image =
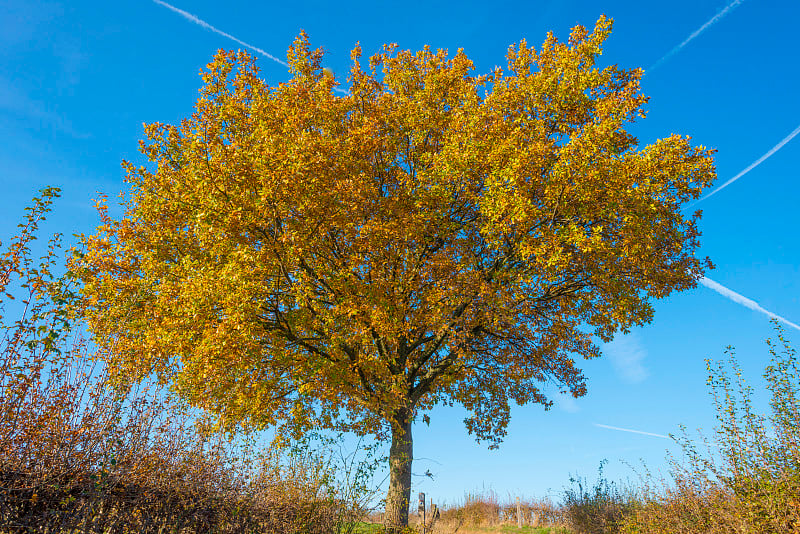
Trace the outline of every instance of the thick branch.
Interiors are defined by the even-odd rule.
[[[363,370],[359,365],[357,355],[354,349],[347,345],[345,342],[340,343],[340,347],[347,356],[358,375],[362,386],[369,395],[374,395],[375,391],[369,383]]]

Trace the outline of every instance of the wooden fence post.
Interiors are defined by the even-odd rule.
[[[422,492],[420,492],[418,498],[419,496],[418,512],[422,513],[422,534],[425,534],[426,529],[425,504],[425,494]]]

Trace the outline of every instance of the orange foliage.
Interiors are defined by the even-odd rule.
[[[336,96],[337,78],[323,73],[320,50],[312,50],[304,33],[289,50],[292,79],[273,88],[260,79],[254,62],[245,52],[220,52],[202,75],[205,83],[194,114],[179,125],[147,124],[142,151],[156,166],[148,168],[125,163],[130,190],[122,220],[105,219],[95,235],[85,238],[86,256],[73,267],[82,274],[89,324],[117,382],[127,382],[155,371],[189,402],[226,418],[296,431],[319,425],[387,437],[439,403],[459,403],[472,412],[466,428],[495,447],[506,433],[510,402],[551,404],[540,385],[551,380],[578,397],[586,392],[585,379],[573,359],[600,356],[591,334],[603,339],[652,319],[650,300],[693,287],[711,261],[697,259],[699,212],[685,219],[679,209],[715,179],[712,152],[674,135],[642,148],[625,126],[644,115],[645,98],[638,89],[642,71],[594,65],[612,24],[602,16],[592,32],[577,25],[565,45],[550,34],[538,51],[524,41],[508,49],[508,68],[477,77],[464,51],[401,51],[389,44],[362,69],[360,46],[353,49],[347,96]]]

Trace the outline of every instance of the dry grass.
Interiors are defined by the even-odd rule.
[[[523,524],[522,529],[517,529],[518,524],[516,499],[510,497],[502,502],[494,492],[487,491],[480,493],[468,493],[461,502],[441,506],[440,517],[433,525],[433,534],[442,534],[480,532],[539,532],[542,528],[565,527],[563,509],[547,499],[535,500],[521,498],[519,508]]]

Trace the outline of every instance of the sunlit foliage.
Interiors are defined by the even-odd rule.
[[[393,438],[391,494],[401,490],[400,509],[409,501],[412,422],[438,404],[460,403],[473,414],[465,421],[468,431],[496,446],[508,425],[510,403],[551,405],[541,385],[551,381],[575,396],[584,395],[587,384],[574,359],[600,356],[591,334],[608,341],[615,332],[652,320],[650,300],[692,287],[711,261],[697,259],[699,212],[685,219],[679,209],[715,179],[711,152],[676,134],[644,147],[624,128],[643,115],[646,98],[638,91],[642,70],[595,66],[612,21],[602,16],[592,32],[575,26],[566,44],[549,35],[538,51],[523,41],[507,50],[507,67],[477,77],[463,49],[451,57],[445,50],[401,51],[389,44],[362,68],[360,46],[353,50],[346,97],[333,94],[338,78],[322,71],[323,56],[302,33],[288,52],[291,80],[272,87],[259,78],[254,61],[244,52],[220,52],[202,75],[205,83],[194,114],[179,125],[149,124],[141,148],[153,166],[125,165],[130,190],[122,219],[112,220],[105,211],[98,233],[85,239],[86,255],[74,267],[82,276],[90,326],[118,382],[127,382],[154,371],[190,402],[229,420],[243,420],[261,426],[280,424],[287,434],[318,426]]]

